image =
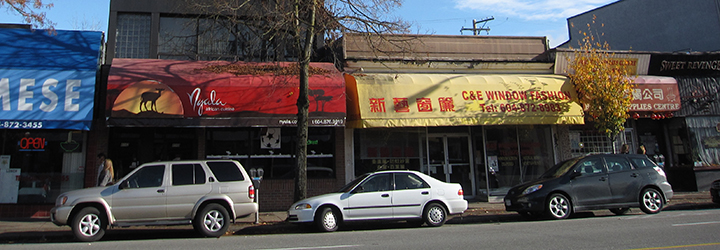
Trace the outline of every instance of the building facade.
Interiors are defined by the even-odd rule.
[[[584,39],[581,32],[588,32],[586,24],[596,24],[591,26],[591,32],[602,35],[597,38],[601,41],[607,41],[612,50],[652,51],[669,52],[706,51],[720,51],[720,46],[717,42],[720,38],[720,33],[711,31],[720,30],[720,1],[716,0],[675,1],[670,0],[622,0],[567,18],[570,40],[557,47],[562,48],[579,48],[578,42]]]
[[[239,160],[247,170],[263,168],[264,175],[260,187],[259,203],[261,212],[284,210],[293,203],[295,156],[296,143],[308,143],[308,195],[331,192],[345,184],[344,128],[345,124],[345,89],[343,75],[330,63],[312,63],[310,82],[310,119],[309,138],[307,142],[297,142],[296,137],[297,105],[299,80],[296,73],[282,73],[296,66],[285,61],[295,61],[292,44],[280,36],[269,38],[263,36],[259,29],[235,20],[217,19],[183,1],[162,0],[156,1],[124,0],[111,0],[107,60],[109,67],[105,96],[104,125],[107,129],[107,155],[115,162],[116,175],[123,176],[142,163],[160,160],[229,158]],[[262,15],[250,8],[247,15]]]
[[[89,139],[95,110],[96,90],[98,80],[103,32],[55,30],[51,31],[9,27],[0,29],[0,115],[0,135],[2,142],[0,149],[0,217],[40,217],[47,216],[58,195],[63,192],[85,187],[85,170],[94,165],[88,158],[91,143]]]
[[[386,169],[411,169],[421,171],[444,181],[460,183],[465,191],[466,198],[500,202],[509,188],[520,183],[534,179],[557,162],[570,158],[569,129],[572,124],[583,124],[583,116],[574,88],[566,77],[553,74],[553,63],[549,58],[546,37],[505,37],[404,35],[369,39],[361,34],[345,34],[344,40],[346,83],[348,90],[348,140],[352,140],[354,174]],[[370,48],[380,48],[381,54]],[[389,44],[400,40],[403,44]]]

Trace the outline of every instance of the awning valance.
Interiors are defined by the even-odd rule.
[[[234,63],[218,61],[187,61],[144,59],[114,59],[108,78],[108,98],[107,107],[110,126],[199,127],[268,126],[266,127],[295,126],[297,122],[297,101],[299,93],[299,80],[296,74],[287,74],[283,71],[297,66],[291,63]],[[342,75],[331,63],[311,63],[312,73],[309,79],[309,126],[345,126],[345,83]],[[264,73],[256,71],[268,69]]]
[[[448,74],[359,74],[345,76],[350,99],[348,106],[348,126],[363,128],[374,127],[413,127],[436,126],[482,125],[528,124],[584,124],[582,108],[577,102],[577,94],[567,77],[556,75],[512,75]]]
[[[633,78],[634,84],[632,92],[633,99],[629,111],[632,112],[641,112],[645,111],[658,112],[676,111],[680,109],[681,105],[681,101],[677,82],[673,77],[651,76],[638,76]]]
[[[97,73],[103,36],[102,32],[92,31],[71,31],[57,30],[52,33],[45,30],[38,30],[7,28],[0,28],[0,129],[49,129],[90,130],[93,119]]]

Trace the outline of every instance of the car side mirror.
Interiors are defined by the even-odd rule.
[[[570,175],[570,179],[573,179],[582,175],[583,174],[578,171],[573,171]]]
[[[121,190],[124,189],[129,188],[129,184],[127,180],[126,180],[122,182],[121,182],[118,188]]]

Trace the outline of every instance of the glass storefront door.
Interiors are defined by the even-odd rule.
[[[425,137],[422,144],[423,148],[423,171],[437,179],[444,181],[461,184],[465,192],[466,196],[474,196],[475,185],[473,176],[474,176],[471,159],[470,142],[468,135],[431,135]]]

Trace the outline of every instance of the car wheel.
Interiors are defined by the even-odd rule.
[[[613,214],[618,215],[623,215],[627,213],[630,209],[629,207],[624,207],[622,208],[613,208],[609,209]]]
[[[423,218],[427,225],[431,227],[437,227],[442,226],[445,222],[447,218],[447,212],[443,206],[437,203],[431,203],[426,206],[423,214]]]
[[[216,203],[212,203],[205,206],[200,212],[196,214],[193,224],[194,229],[202,235],[206,237],[219,237],[226,233],[229,226],[229,216],[227,211],[225,207]]]
[[[323,207],[320,211],[316,216],[315,221],[318,230],[325,232],[330,232],[337,231],[339,227],[340,220],[339,219],[338,214],[333,208],[329,207]]]
[[[654,214],[660,212],[664,204],[662,195],[655,189],[651,188],[647,188],[642,191],[641,198],[641,202],[640,207],[642,211],[648,214]]]
[[[97,208],[93,207],[85,207],[79,211],[72,221],[71,228],[77,240],[81,241],[86,242],[96,241],[102,238],[105,232],[107,226],[102,214],[101,214]]]
[[[562,194],[557,193],[552,195],[551,195],[547,202],[547,213],[551,218],[556,219],[565,219],[569,217],[572,212],[572,208],[571,203],[567,197]]]

